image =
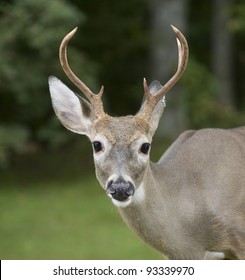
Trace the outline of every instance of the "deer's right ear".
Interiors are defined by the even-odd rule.
[[[73,92],[57,78],[52,76],[53,77],[49,77],[49,88],[51,96],[53,108],[57,116],[61,122],[67,129],[79,134],[87,135],[89,138],[93,119],[92,109],[90,104],[84,99],[82,97],[78,96]]]

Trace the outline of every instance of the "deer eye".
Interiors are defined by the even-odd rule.
[[[140,149],[140,152],[144,154],[148,154],[150,146],[150,143],[143,143]]]
[[[92,142],[92,143],[94,150],[96,153],[101,151],[102,150],[102,146],[101,142],[97,141],[96,141]]]

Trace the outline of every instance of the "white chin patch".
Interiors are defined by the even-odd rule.
[[[131,196],[125,201],[119,201],[114,199],[109,195],[111,198],[114,205],[120,208],[124,208],[130,205],[131,204],[138,204],[143,202],[145,198],[145,191],[142,183],[136,190],[133,196]]]
[[[114,205],[120,208],[124,208],[131,204],[132,200],[132,197],[131,197],[125,201],[119,201],[112,198],[112,201]]]
[[[145,192],[144,187],[142,182],[139,187],[136,190],[132,198],[132,202],[136,204],[142,203],[144,201],[145,197]]]
[[[206,251],[204,256],[204,260],[223,260],[225,258],[225,254],[223,252],[207,251]]]

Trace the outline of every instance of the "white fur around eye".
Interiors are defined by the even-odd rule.
[[[105,136],[101,134],[99,134],[97,135],[92,139],[91,140],[90,138],[91,142],[95,142],[96,141],[100,142],[102,146],[102,150],[98,152],[95,152],[93,148],[93,151],[94,159],[97,161],[103,160],[103,159],[106,153],[107,155],[109,150],[110,150],[110,146],[111,146],[109,142]]]
[[[142,136],[142,137],[135,141],[132,148],[137,152],[137,157],[139,162],[140,164],[140,162],[144,164],[145,163],[149,160],[150,151],[150,147],[148,153],[145,154],[141,152],[142,145],[145,143],[147,143],[151,144],[151,142],[146,136]]]

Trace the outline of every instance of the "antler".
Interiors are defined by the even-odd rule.
[[[68,43],[72,37],[73,37],[77,30],[77,27],[74,29],[64,37],[60,45],[59,54],[60,62],[63,69],[69,79],[83,92],[90,102],[92,106],[96,116],[98,118],[105,114],[104,112],[102,100],[101,99],[104,91],[104,87],[102,86],[98,94],[94,94],[72,71],[68,63],[67,56],[67,47]]]
[[[147,84],[146,80],[144,77],[143,83],[145,94],[146,99],[146,103],[144,109],[140,113],[143,117],[144,118],[148,120],[151,116],[151,114],[157,104],[163,97],[177,82],[181,77],[186,67],[188,60],[188,44],[184,36],[177,28],[172,25],[171,24],[172,29],[173,29],[177,36],[178,54],[178,67],[176,72],[172,78],[156,93],[154,94],[150,93],[150,91]]]

